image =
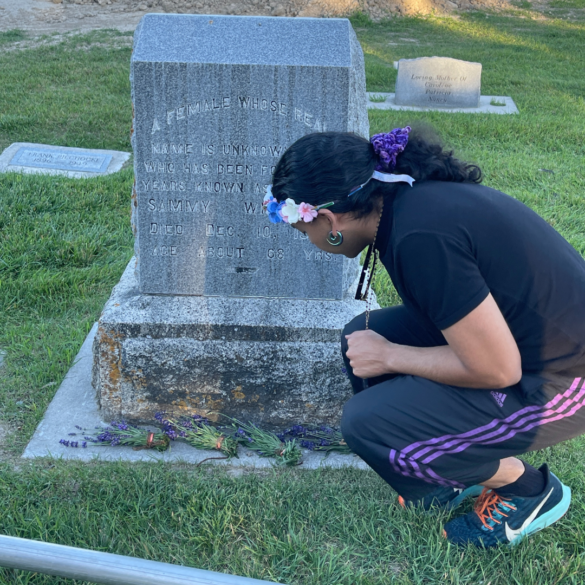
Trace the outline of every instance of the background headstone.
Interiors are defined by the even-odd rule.
[[[424,57],[416,59],[401,59],[399,62],[395,94],[395,101],[397,105],[453,108],[458,107],[468,108],[480,106],[481,82],[481,64],[443,57]]]
[[[12,143],[0,156],[0,172],[20,172],[34,174],[64,175],[73,178],[87,178],[100,176],[117,172],[130,157],[130,153],[107,150],[74,148],[30,143]]]
[[[304,134],[328,130],[353,131],[368,137],[363,53],[348,20],[168,15],[147,15],[136,32],[131,72],[134,113],[135,187],[132,200],[137,259],[132,260],[101,315],[94,344],[93,380],[104,419],[124,418],[138,422],[151,420],[155,412],[212,414],[221,413],[268,427],[308,423],[338,425],[343,405],[352,394],[340,355],[340,333],[346,323],[366,308],[353,298],[359,260],[321,252],[287,224],[272,225],[260,209],[266,186],[271,182],[272,169],[285,148]]]
[[[138,28],[132,60],[132,87],[135,112],[133,143],[135,155],[136,207],[134,217],[140,288],[144,293],[342,299],[343,265],[354,263],[339,256],[319,253],[303,234],[287,226],[270,224],[260,205],[277,161],[288,146],[306,133],[326,131],[355,131],[366,136],[368,126],[364,95],[356,90],[365,84],[361,48],[347,19],[282,19],[258,17],[147,15]]]

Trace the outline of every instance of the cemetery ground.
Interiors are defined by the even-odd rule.
[[[131,166],[116,174],[89,180],[14,174],[0,175],[0,351],[6,352],[0,371],[0,533],[300,585],[346,585],[443,583],[485,585],[583,583],[585,572],[585,437],[525,457],[533,465],[547,460],[556,474],[573,489],[573,504],[561,522],[511,549],[483,550],[451,548],[441,536],[441,525],[450,516],[401,510],[394,494],[374,473],[352,469],[308,471],[301,468],[257,472],[216,467],[161,464],[91,463],[20,459],[20,455],[132,254],[133,239],[130,224]],[[371,134],[419,120],[430,121],[463,158],[479,163],[485,174],[485,184],[503,190],[535,209],[585,256],[584,98],[585,24],[538,16],[528,10],[513,15],[470,13],[456,18],[407,18],[375,23],[360,15],[352,20],[365,53],[368,91],[393,92],[396,73],[391,64],[400,58],[441,55],[483,63],[482,94],[512,96],[521,113],[513,116],[371,111]],[[0,33],[0,150],[17,141],[130,151],[129,34],[109,30],[62,37],[39,47],[14,48],[28,39],[24,32]],[[0,568],[0,583],[63,584],[71,581]],[[375,284],[382,306],[399,302],[383,273]]]

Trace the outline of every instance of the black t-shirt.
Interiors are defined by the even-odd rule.
[[[496,190],[477,184],[430,181],[399,188],[394,200],[386,200],[377,239],[382,261],[406,307],[415,312],[422,321],[443,330],[456,323],[478,306],[491,293],[506,320],[520,351],[523,372],[543,375],[523,376],[522,389],[528,395],[537,388],[547,373],[585,377],[585,261],[575,249],[541,217],[521,202]]]

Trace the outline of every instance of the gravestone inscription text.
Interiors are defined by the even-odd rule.
[[[9,165],[53,169],[70,170],[74,171],[87,172],[104,173],[107,169],[109,164],[112,159],[112,155],[108,154],[80,153],[73,153],[65,151],[59,151],[58,148],[45,149],[26,147],[21,147],[10,161]]]
[[[396,104],[403,105],[437,107],[478,107],[481,93],[481,64],[442,57],[425,57],[416,59],[403,59],[399,61],[395,100]]]
[[[136,178],[133,214],[141,291],[146,293],[341,299],[343,272],[352,261],[337,255],[320,253],[301,232],[286,224],[270,224],[261,203],[277,162],[288,146],[306,133],[333,130],[367,133],[362,51],[348,21],[340,19],[321,21],[310,19],[300,25],[310,49],[293,52],[286,45],[293,28],[298,39],[299,22],[270,18],[207,17],[192,15],[146,15],[138,29],[132,61],[132,88],[135,114],[133,139]],[[181,52],[180,63],[172,58],[178,32],[195,41]],[[262,58],[245,56],[254,41],[265,47]],[[363,95],[363,103],[356,103],[355,94]],[[148,41],[156,35],[156,46]],[[168,36],[160,34],[168,26]]]

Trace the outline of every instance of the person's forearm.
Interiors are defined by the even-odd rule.
[[[469,368],[460,360],[449,345],[425,348],[399,345],[393,347],[388,359],[389,372],[420,376],[441,383],[462,387],[499,389],[508,385],[498,371],[480,373]]]

